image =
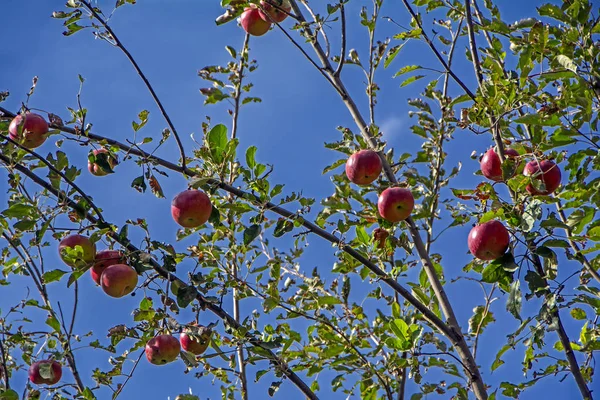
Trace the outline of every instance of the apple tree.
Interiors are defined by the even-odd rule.
[[[201,109],[161,94],[156,82],[170,83],[176,72],[145,72],[161,56],[144,45],[129,47],[123,37],[156,34],[135,15],[148,9],[168,14],[177,2],[158,2],[70,0],[49,17],[30,4],[27,13],[15,12],[16,26],[36,31],[29,18],[47,21],[64,34],[42,39],[70,50],[69,58],[106,50],[74,78],[78,88],[66,94],[72,103],[60,104],[44,93],[45,82],[58,79],[59,71],[39,62],[28,92],[15,92],[11,66],[0,67],[0,161],[7,196],[0,208],[2,287],[0,291],[0,399],[215,398],[248,400],[282,396],[315,399],[478,399],[552,397],[591,399],[598,390],[595,355],[600,349],[600,218],[600,137],[597,130],[600,101],[600,8],[591,0],[536,1],[525,16],[514,2],[486,0],[319,1],[295,0],[229,0],[180,8],[166,24],[179,29],[170,47],[190,39],[218,42],[225,52],[203,54],[204,65],[194,65]],[[122,61],[147,105],[135,112],[112,106],[111,94],[94,102],[86,93],[112,86],[94,79],[98,62],[108,69]],[[272,95],[294,103],[290,83],[316,93],[298,106],[261,111]],[[261,123],[271,143],[253,136],[251,116],[275,117],[286,126]],[[264,61],[254,53],[268,42],[271,62],[290,62],[260,79]],[[97,125],[114,116],[133,122],[116,133],[99,131]],[[13,57],[25,64],[33,51],[15,36]],[[185,25],[196,6],[211,27]],[[291,165],[277,153],[305,152],[303,165]],[[299,178],[315,168],[315,189],[299,186]],[[300,129],[300,120],[314,119],[319,131]],[[395,128],[382,115],[391,111],[402,124]],[[185,117],[198,131],[177,130]],[[164,370],[164,378],[147,378],[144,371]]]

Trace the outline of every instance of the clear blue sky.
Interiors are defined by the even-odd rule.
[[[0,90],[9,90],[12,96],[2,106],[16,111],[25,98],[33,76],[39,76],[39,83],[30,105],[68,118],[67,106],[75,108],[79,73],[86,79],[82,99],[94,132],[122,141],[132,138],[131,123],[144,108],[150,111],[150,121],[139,137],[150,136],[158,140],[165,124],[144,86],[122,53],[84,31],[70,37],[63,37],[61,21],[50,18],[52,11],[59,10],[62,3],[43,0],[4,0],[0,17],[0,37],[5,38],[0,50]],[[323,143],[340,137],[335,127],[342,125],[355,129],[353,122],[337,95],[279,31],[275,30],[262,37],[251,39],[251,58],[259,60],[259,69],[249,77],[254,86],[252,95],[262,97],[262,104],[244,107],[240,119],[240,153],[250,145],[257,145],[259,162],[275,165],[272,181],[286,183],[286,192],[301,191],[308,197],[323,198],[334,190],[328,175],[321,175],[323,168],[338,158],[338,154],[324,148]],[[231,124],[223,106],[204,106],[198,88],[209,86],[197,76],[197,71],[207,65],[221,64],[229,60],[225,45],[241,48],[244,33],[234,22],[217,28],[213,20],[223,12],[218,1],[148,0],[120,8],[111,21],[112,27],[133,55],[155,88],[189,149],[192,145],[190,134],[201,135],[201,124],[209,114],[213,123]],[[66,147],[71,161],[83,169],[79,183],[105,210],[105,216],[113,223],[122,225],[126,219],[147,218],[154,239],[174,243],[177,227],[169,215],[169,200],[186,186],[183,178],[174,174],[160,180],[167,199],[156,199],[151,193],[141,194],[130,188],[131,180],[142,173],[132,161],[118,167],[118,173],[104,178],[91,178],[85,169],[87,150],[70,144]],[[396,70],[409,63],[438,67],[425,44],[415,42],[406,46],[391,68],[377,74],[381,91],[378,98],[377,121],[384,131],[389,146],[395,146],[397,154],[417,151],[420,143],[410,132],[407,99],[417,97],[426,79],[405,88],[399,88],[400,81],[390,79]],[[220,399],[219,389],[206,377],[199,380],[190,375],[183,375],[184,366],[181,360],[166,366],[155,367],[142,360],[134,377],[123,394],[122,399],[161,399],[187,392],[188,386],[203,399]],[[76,330],[81,333],[92,331],[102,341],[110,326],[132,323],[131,312],[141,298],[108,299],[86,275],[81,281],[81,297]],[[501,297],[492,307],[498,323],[481,338],[478,357],[486,382],[496,387],[503,380],[519,381],[522,377],[520,362],[523,347],[504,356],[506,364],[490,375],[489,368],[504,337],[515,329],[518,323],[504,312],[505,297]],[[491,144],[491,138],[458,133],[448,150],[450,166],[462,161],[464,166],[454,185],[471,188],[478,179],[472,176],[479,164],[468,157],[473,150],[481,152]],[[443,254],[447,280],[457,277],[471,258],[467,252],[466,239],[470,226],[465,226],[444,237],[434,250]],[[448,286],[448,292],[464,330],[474,307],[484,303],[478,285],[461,281]],[[564,399],[579,398],[571,377],[562,382],[548,378],[523,395],[522,399],[549,398]],[[331,248],[319,238],[312,237],[303,262],[304,272],[318,266],[325,278],[334,260]],[[355,1],[349,8],[349,48],[356,48],[363,59],[367,57],[367,36],[358,23],[359,8],[372,2]],[[108,369],[107,356],[99,350],[84,349],[78,352],[78,362],[86,383],[91,386],[90,370],[97,367]],[[532,15],[539,1],[499,1],[504,16],[509,22]],[[362,71],[347,65],[343,74],[347,85],[366,114]],[[16,280],[14,285],[0,288],[0,308],[4,312],[23,291],[24,280]],[[381,12],[408,26],[407,14],[400,2],[387,1]],[[271,380],[267,377],[250,387],[251,399],[267,398],[266,389]],[[52,295],[70,310],[71,295],[65,296],[63,282],[51,285]],[[301,399],[301,393],[286,381],[274,398]],[[461,61],[456,63],[458,71],[474,89],[472,66]],[[171,139],[158,154],[175,161],[179,154]],[[48,267],[63,268],[52,246],[46,250]],[[328,394],[326,375],[320,380],[323,399],[344,399],[342,393]],[[381,21],[379,38],[397,33],[395,25]],[[21,391],[27,376],[24,372],[12,377],[13,386]],[[39,150],[43,155],[55,150],[54,140],[50,140]],[[577,339],[579,326],[568,324],[568,332]],[[464,58],[465,41],[457,49],[457,59]],[[242,304],[245,314],[258,305],[247,302]],[[114,0],[97,2],[107,12]],[[207,313],[200,320],[206,323],[218,320]],[[187,322],[193,317],[183,311],[179,322]],[[98,392],[98,399],[109,398],[108,391]],[[552,333],[545,340],[551,344],[557,339]],[[0,200],[5,204],[5,190],[0,190]],[[5,171],[0,171],[3,186],[6,182]],[[69,371],[65,370],[65,379],[72,379]],[[409,385],[409,393],[414,393],[416,387]]]

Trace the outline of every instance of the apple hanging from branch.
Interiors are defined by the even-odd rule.
[[[503,181],[502,161],[498,155],[492,147],[483,156],[480,162],[480,168],[483,175],[488,179],[494,181],[499,182]],[[519,153],[515,150],[511,148],[506,148],[504,153],[505,153],[506,158],[511,158],[515,160],[519,157]],[[516,171],[516,165],[515,168]]]
[[[485,261],[494,260],[502,256],[509,247],[510,239],[508,231],[502,223],[496,220],[492,220],[481,224],[477,225],[471,229],[468,238],[468,246],[471,253],[477,258]]]
[[[34,149],[42,145],[46,140],[49,129],[49,125],[43,117],[38,114],[28,112],[24,115],[17,115],[11,122],[9,126],[9,137],[20,144],[29,149]]]
[[[209,346],[212,334],[212,329],[199,325],[194,325],[190,327],[186,327],[180,335],[180,343],[182,349],[195,355],[200,355],[204,353]]]
[[[174,220],[181,226],[185,228],[193,228],[201,226],[207,222],[212,212],[212,204],[207,194],[199,190],[187,190],[180,193],[173,198],[171,205],[171,213]]]
[[[96,253],[95,263],[90,270],[91,278],[99,285],[101,285],[101,276],[103,272],[107,267],[118,264],[123,264],[125,260],[125,256],[124,253],[118,250],[112,250],[106,249],[100,251]]]
[[[91,151],[88,157],[88,169],[91,174],[99,177],[108,175],[113,172],[113,170],[118,163],[118,159],[105,148],[95,149]]]
[[[147,360],[152,364],[157,365],[163,365],[174,361],[178,356],[181,350],[180,342],[174,337],[170,335],[159,335],[148,341],[145,347],[145,352]]]
[[[240,15],[239,21],[242,27],[245,31],[251,35],[256,36],[261,36],[267,33],[271,26],[271,22],[267,21],[262,18],[258,9],[257,8],[249,7]]]
[[[283,22],[288,16],[292,9],[291,5],[288,0],[262,0],[260,4],[263,10],[259,9],[259,15],[264,21],[271,22],[271,21],[279,23]]]
[[[348,179],[352,182],[358,185],[369,185],[378,178],[382,171],[382,162],[378,153],[372,150],[361,150],[351,155],[345,164],[345,171]]]
[[[414,198],[412,193],[409,189],[398,187],[392,187],[384,190],[378,198],[378,210],[381,217],[390,222],[395,223],[405,220],[409,217],[414,207]]]
[[[28,371],[29,380],[33,383],[38,385],[45,384],[49,385],[53,385],[60,381],[62,374],[62,367],[57,361],[51,360],[43,360],[35,362],[31,365]]]
[[[533,160],[527,163],[523,172],[525,176],[531,176],[532,182],[526,186],[526,190],[532,195],[548,195],[553,193],[560,186],[561,180],[561,170],[553,161],[545,160],[540,162],[537,160]]]
[[[125,264],[116,264],[107,267],[102,273],[100,280],[103,291],[108,295],[115,298],[120,298],[129,294],[134,290],[138,282],[138,275],[135,269]]]
[[[96,247],[94,242],[93,244],[88,237],[78,234],[74,234],[66,237],[59,242],[59,255],[63,262],[69,266],[74,268],[81,264],[81,263],[88,264],[94,261],[96,253]],[[76,250],[76,254],[72,253]]]

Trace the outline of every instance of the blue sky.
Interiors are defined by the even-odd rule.
[[[150,122],[139,135],[158,139],[166,125],[142,83],[122,53],[84,31],[70,37],[63,37],[61,21],[50,18],[52,11],[59,10],[62,2],[5,0],[0,18],[0,35],[11,44],[0,47],[0,90],[10,90],[11,96],[2,106],[16,111],[25,98],[33,76],[39,76],[39,84],[29,106],[58,114],[67,119],[67,106],[75,108],[80,73],[86,80],[81,98],[94,132],[122,141],[132,138],[131,123],[144,108],[150,111]],[[279,31],[274,30],[265,36],[251,39],[251,58],[258,60],[259,69],[249,77],[254,86],[252,95],[262,97],[262,104],[244,107],[240,117],[240,155],[250,144],[258,147],[258,161],[276,166],[271,181],[286,184],[286,192],[301,191],[308,197],[323,198],[334,190],[329,175],[321,175],[323,168],[340,157],[322,144],[339,138],[336,126],[356,127],[335,92]],[[198,89],[208,85],[197,76],[197,71],[207,65],[221,64],[230,60],[224,46],[242,47],[243,31],[233,23],[217,27],[213,20],[223,12],[218,1],[148,0],[120,8],[111,21],[111,26],[135,58],[153,85],[189,149],[192,145],[191,132],[200,138],[202,123],[209,114],[213,123],[231,124],[224,106],[205,106]],[[156,199],[151,193],[141,194],[130,188],[130,181],[142,173],[133,162],[121,165],[117,174],[102,178],[91,178],[85,169],[87,149],[69,144],[66,148],[72,162],[84,169],[78,183],[104,208],[107,219],[116,224],[139,217],[148,218],[152,235],[157,240],[174,242],[177,227],[169,215],[169,200],[186,186],[183,178],[174,174],[160,180],[167,199]],[[439,68],[425,44],[415,42],[408,44],[388,70],[380,70],[378,82],[382,89],[378,97],[377,120],[389,145],[395,147],[396,154],[418,151],[420,143],[409,131],[410,121],[406,100],[418,96],[425,80],[400,89],[400,81],[390,78],[403,65],[418,64]],[[186,392],[189,386],[202,398],[219,399],[219,391],[209,378],[196,379],[181,373],[184,368],[182,361],[156,368],[142,360],[136,374],[121,397],[125,399],[141,398],[162,399]],[[122,323],[131,324],[130,312],[139,303],[139,298],[112,299],[103,295],[87,276],[82,279],[77,330],[82,333],[94,330],[101,340],[109,327]],[[521,350],[504,355],[506,364],[491,375],[488,371],[500,342],[519,325],[512,317],[505,315],[503,296],[492,307],[498,322],[481,339],[478,357],[486,382],[496,387],[502,380],[521,380]],[[481,152],[491,144],[491,138],[457,132],[456,139],[448,148],[448,168],[462,160],[463,168],[453,185],[472,188],[479,180],[472,176],[479,164],[468,157],[473,150]],[[444,236],[434,250],[444,256],[443,266],[448,280],[461,274],[461,268],[471,260],[466,244],[469,225]],[[460,281],[446,288],[465,331],[473,308],[483,302],[479,288],[471,282]],[[573,381],[569,377],[563,382],[549,379],[526,392],[521,398],[577,398]],[[367,36],[358,23],[359,8],[371,2],[354,1],[348,10],[349,22],[348,47],[357,49],[363,60],[367,58]],[[304,272],[316,266],[327,272],[334,260],[330,246],[314,236],[303,260]],[[537,1],[519,2],[505,0],[498,3],[506,20],[510,21],[533,15]],[[343,77],[362,110],[366,111],[362,71],[346,65]],[[108,368],[105,355],[97,355],[98,350],[83,349],[77,357],[87,384],[93,384],[88,372],[97,366]],[[456,69],[474,91],[475,85],[472,66],[462,61],[465,47],[464,40],[457,50]],[[15,285],[0,288],[0,309],[5,310],[12,304],[9,300],[23,291],[24,280],[16,280]],[[381,14],[390,16],[403,25],[408,25],[407,14],[399,2],[387,1]],[[286,381],[281,387],[275,398],[302,399],[296,388]],[[271,380],[265,378],[251,388],[251,399],[266,398],[265,387]],[[179,154],[171,139],[158,153],[163,157],[176,161]],[[380,38],[398,33],[393,24],[381,21],[378,32]],[[71,301],[60,284],[52,285],[52,295],[66,304]],[[47,251],[47,263],[62,268],[51,246]],[[22,389],[26,374],[13,376],[13,386]],[[50,139],[39,151],[43,154],[57,150]],[[572,338],[577,338],[580,326],[568,323],[568,330]],[[107,12],[115,2],[111,0],[97,2]],[[324,389],[321,398],[342,399],[341,393],[327,395]],[[257,304],[243,303],[243,312],[250,312]],[[179,322],[188,322],[192,317],[183,311]],[[205,315],[201,322],[216,321],[211,315]],[[545,339],[551,344],[557,339],[550,333]],[[328,379],[321,379],[321,389],[327,388]],[[108,398],[107,392],[99,392],[99,398]],[[6,180],[4,171],[0,171],[3,186]],[[525,304],[525,311],[536,304]],[[335,31],[330,36],[336,44]],[[409,394],[416,388],[409,385]]]

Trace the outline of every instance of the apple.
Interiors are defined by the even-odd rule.
[[[59,242],[59,254],[64,263],[72,267],[77,267],[80,262],[84,262],[87,264],[93,262],[96,254],[96,247],[94,242],[93,244],[88,237],[78,234],[74,234],[66,237]],[[78,255],[79,257],[75,260],[67,256],[66,251],[67,249],[71,250],[76,249],[77,245],[81,247],[81,251]]]
[[[481,224],[477,225],[471,229],[468,238],[468,245],[469,249],[474,256],[481,260],[495,260],[504,254],[508,248],[510,239],[508,231],[502,223],[496,220],[492,220]]]
[[[380,249],[385,247],[385,242],[389,235],[388,231],[382,228],[375,228],[373,232],[373,238],[375,243],[377,243],[377,248],[381,248]]]
[[[110,172],[107,168],[102,166],[98,161],[99,159],[109,165],[111,171],[118,163],[117,158],[113,155],[105,148],[95,149],[92,151],[95,161],[93,162],[88,159],[88,169],[91,174],[97,176],[107,176]]]
[[[90,270],[91,275],[93,280],[99,285],[101,285],[101,276],[103,272],[107,267],[118,264],[123,264],[125,258],[124,253],[118,250],[112,250],[106,249],[100,251],[96,253],[95,263]]]
[[[392,187],[384,190],[378,198],[378,210],[381,217],[390,222],[394,223],[402,221],[409,217],[414,207],[414,198],[411,191],[409,189],[397,187]]]
[[[282,23],[287,17],[292,8],[288,0],[262,0],[260,4],[263,10],[259,9],[259,15],[264,21]]]
[[[170,335],[159,335],[148,341],[145,347],[145,351],[146,357],[151,364],[158,365],[163,365],[171,362],[175,360],[179,354],[181,349],[180,342],[174,337]]]
[[[107,295],[115,298],[119,298],[129,294],[134,290],[138,282],[138,275],[135,269],[125,264],[116,264],[107,267],[101,274],[100,283],[103,290]]]
[[[9,126],[9,137],[20,144],[29,149],[34,149],[40,146],[46,141],[49,128],[48,124],[44,118],[38,114],[27,112],[24,117],[21,115],[17,115],[11,122]]]
[[[259,10],[255,8],[246,8],[244,12],[241,15],[239,21],[242,27],[245,31],[251,35],[256,36],[261,36],[267,33],[272,23],[261,18]]]
[[[194,325],[194,326],[185,328],[183,332],[180,335],[180,343],[182,349],[195,355],[200,355],[205,352],[209,345],[212,333],[212,329],[199,325]]]
[[[350,181],[358,185],[366,185],[370,184],[378,178],[382,171],[382,162],[377,152],[370,150],[361,150],[351,155],[346,163],[345,170],[347,176]]]
[[[174,220],[183,227],[188,228],[193,228],[201,226],[208,221],[212,211],[212,205],[208,196],[203,191],[197,190],[186,190],[175,196],[171,204],[171,213]]]
[[[53,360],[42,360],[36,362],[31,365],[28,372],[29,378],[31,382],[38,385],[43,384],[53,385],[57,383],[61,379],[62,375],[62,369],[61,365],[57,362]]]
[[[494,181],[499,182],[503,181],[502,166],[502,162],[498,154],[497,154],[492,147],[483,156],[480,162],[480,166],[482,174],[487,178]],[[509,148],[508,147],[505,151],[505,156],[515,159],[520,155],[516,150]]]
[[[539,162],[538,160],[534,160],[527,163],[524,170],[524,176],[530,176],[544,184],[542,188],[538,189],[531,183],[527,185],[526,190],[533,195],[547,195],[553,193],[560,186],[561,180],[561,173],[560,169],[553,161],[547,160]]]

